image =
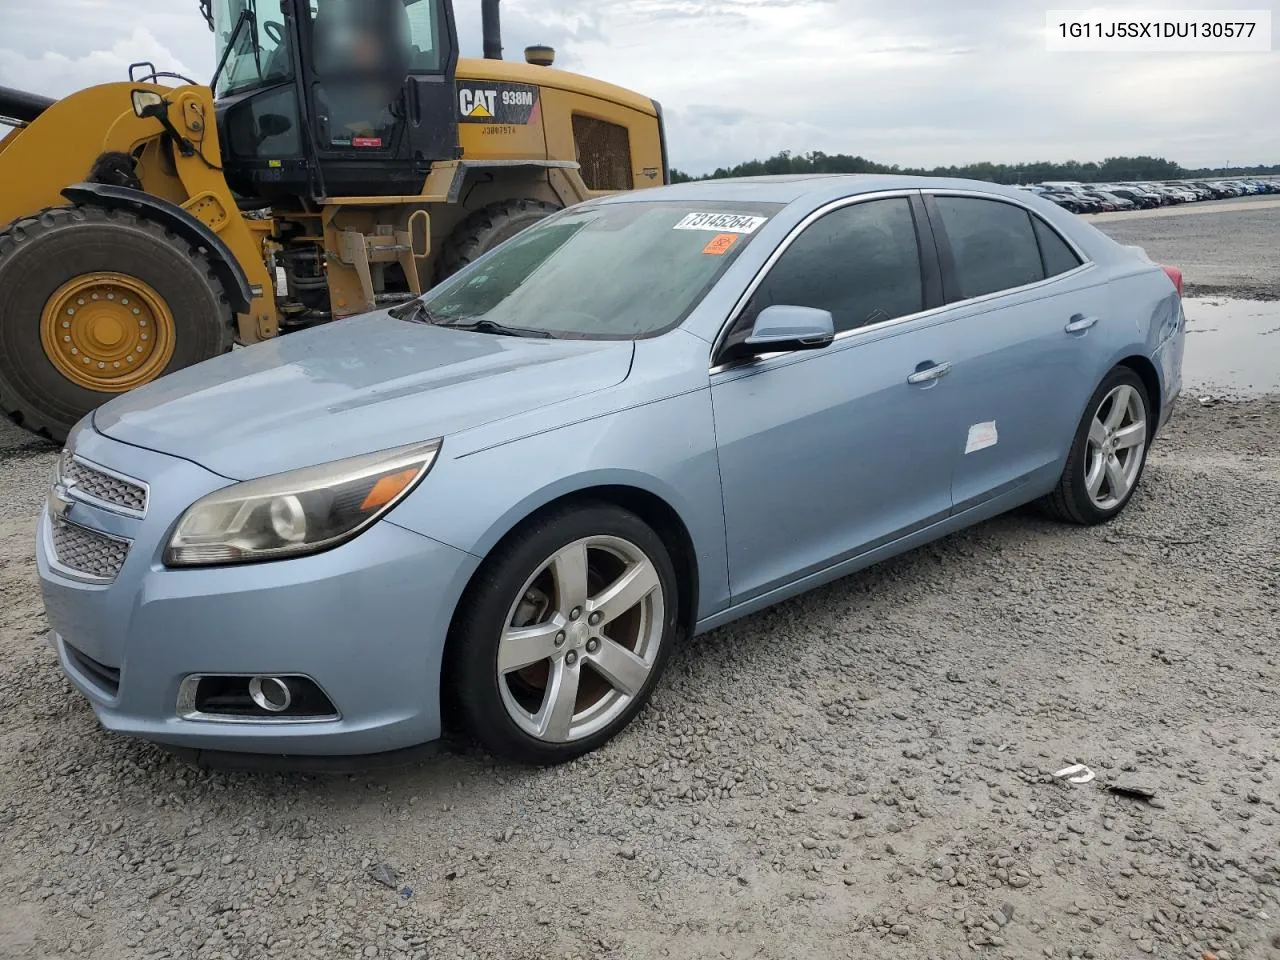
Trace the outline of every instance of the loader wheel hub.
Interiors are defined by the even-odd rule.
[[[124,336],[124,327],[117,317],[108,315],[94,318],[91,322],[88,332],[91,340],[107,348],[115,346]]]
[[[124,392],[158,377],[171,360],[175,344],[175,324],[168,306],[150,285],[132,276],[113,273],[84,274],[63,284],[47,301],[41,317],[41,338],[45,353],[58,372],[81,387],[102,392]]]

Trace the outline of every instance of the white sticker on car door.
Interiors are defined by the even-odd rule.
[[[970,427],[965,451],[966,455],[995,446],[998,442],[998,434],[996,421],[990,421],[976,424]]]

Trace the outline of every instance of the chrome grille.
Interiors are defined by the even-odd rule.
[[[98,469],[76,459],[69,452],[64,452],[59,465],[59,471],[62,481],[85,497],[141,515],[145,514],[147,506],[147,491],[144,486]]]
[[[59,564],[69,570],[97,580],[106,581],[114,580],[121,570],[129,551],[129,543],[56,518],[51,520],[51,538],[54,553]]]

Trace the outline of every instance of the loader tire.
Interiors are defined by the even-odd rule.
[[[81,418],[112,398],[163,375],[231,350],[233,313],[204,253],[154,222],[127,212],[84,206],[50,208],[0,229],[0,409],[19,425],[60,443]]]
[[[550,215],[559,211],[562,207],[542,201],[527,199],[518,199],[494,203],[470,215],[456,228],[442,250],[437,281],[442,281],[503,242]]]

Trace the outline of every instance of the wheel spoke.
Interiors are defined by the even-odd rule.
[[[1106,474],[1106,455],[1099,450],[1094,457],[1092,466],[1086,476],[1086,487],[1091,497],[1097,499],[1100,491],[1102,482]]]
[[[601,646],[597,652],[588,656],[588,660],[594,669],[616,689],[626,695],[633,697],[638,694],[648,677],[651,668],[638,656],[618,643],[603,637]]]
[[[602,622],[607,623],[612,622],[642,601],[659,586],[657,571],[651,562],[646,559],[631,565],[617,580],[588,603],[588,610],[602,614]]]
[[[534,720],[540,738],[556,742],[568,742],[576,705],[580,675],[579,668],[569,666],[561,659],[554,664],[542,705]]]
[[[501,676],[550,658],[556,650],[554,642],[557,635],[563,628],[559,618],[549,622],[526,627],[508,627],[501,637],[498,652],[498,669]]]
[[[585,543],[579,542],[566,547],[556,554],[551,563],[551,571],[555,584],[560,613],[567,615],[572,609],[584,607],[588,598],[587,549]]]
[[[1107,435],[1106,428],[1100,420],[1095,417],[1091,423],[1089,433],[1089,443],[1095,449],[1100,449],[1105,442]]]
[[[1132,390],[1130,386],[1122,384],[1112,394],[1112,405],[1105,422],[1106,427],[1113,431],[1119,428],[1127,412],[1131,400]]]
[[[1122,465],[1116,455],[1112,454],[1105,458],[1105,470],[1108,481],[1109,491],[1112,498],[1118,499],[1124,496],[1128,489],[1128,482]]]
[[[1137,447],[1144,443],[1147,437],[1145,422],[1139,421],[1121,429],[1115,435],[1116,446],[1122,449]]]

